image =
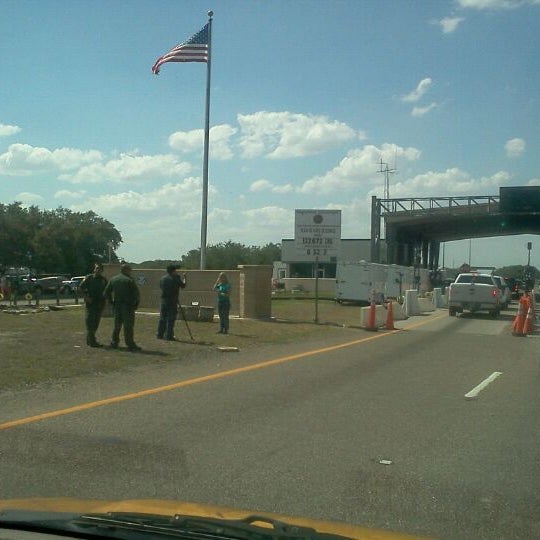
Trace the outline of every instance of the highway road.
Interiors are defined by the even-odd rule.
[[[406,321],[397,332],[370,332],[347,328],[331,342],[290,344],[248,353],[213,355],[171,366],[139,369],[125,373],[85,378],[2,396],[0,412],[0,498],[58,496],[110,499],[157,498],[177,499],[336,520],[447,539],[528,539],[540,537],[540,338],[516,338],[510,334],[511,313],[496,321],[484,315],[452,317],[443,310]]]

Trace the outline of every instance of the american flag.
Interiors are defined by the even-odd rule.
[[[169,62],[208,62],[209,42],[209,22],[202,29],[188,40],[176,46],[163,56],[159,57],[152,68],[152,72],[157,75],[162,64]]]

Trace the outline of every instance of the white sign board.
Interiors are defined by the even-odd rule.
[[[341,236],[341,210],[301,210],[297,209],[295,212],[295,261],[300,262],[330,262],[335,259],[338,255]]]

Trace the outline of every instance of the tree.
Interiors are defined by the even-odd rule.
[[[527,270],[527,266],[521,265],[514,265],[512,266],[502,267],[495,270],[495,275],[499,275],[506,278],[510,278],[523,279],[524,275],[525,275]],[[536,279],[540,279],[540,271],[536,267],[532,267],[532,273]]]
[[[238,265],[244,264],[249,265],[272,265],[274,261],[281,260],[281,245],[271,243],[261,247],[253,246],[247,247],[242,244],[230,241],[208,246],[207,251],[206,267],[210,270],[221,270],[236,269]],[[181,257],[180,261],[166,260],[145,261],[136,266],[147,268],[165,268],[168,264],[175,263],[186,269],[196,269],[200,268],[200,249],[193,249]]]
[[[80,275],[90,271],[95,261],[108,261],[109,244],[116,250],[121,243],[123,238],[113,224],[91,211],[84,213],[74,212],[61,207],[55,210],[41,210],[35,206],[24,208],[20,202],[15,202],[9,205],[0,204],[0,267],[27,266],[40,273],[61,273],[73,275]]]

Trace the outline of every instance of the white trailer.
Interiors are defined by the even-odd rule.
[[[419,292],[423,293],[429,290],[429,271],[425,269],[417,269],[417,275],[415,280],[414,268],[396,265],[388,265],[361,261],[357,262],[338,262],[336,269],[336,290],[335,297],[337,302],[346,302],[344,301],[370,303],[373,296],[376,303],[382,303],[388,299],[401,299],[407,290],[419,288]]]
[[[405,291],[414,288],[414,268],[395,265],[388,265],[388,277],[385,292],[385,298],[400,299],[404,296]]]
[[[378,303],[382,303],[385,298],[385,293],[387,278],[387,265],[358,261],[360,262],[338,262],[336,269],[336,301],[341,302],[346,301],[363,302],[370,303],[372,298]]]

